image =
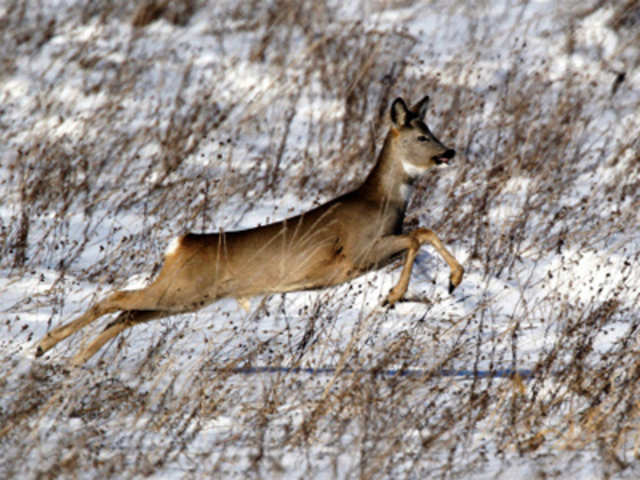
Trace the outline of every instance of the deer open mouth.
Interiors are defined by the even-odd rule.
[[[448,164],[449,160],[453,158],[455,155],[455,150],[451,149],[449,149],[446,151],[441,155],[436,156],[432,157],[434,162],[436,163],[436,165]]]

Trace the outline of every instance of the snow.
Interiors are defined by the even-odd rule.
[[[258,364],[293,364],[297,346],[309,331],[311,344],[321,345],[303,357],[302,367],[331,369],[317,391],[326,393],[343,380],[336,372],[352,358],[376,358],[406,340],[405,363],[390,364],[387,368],[431,369],[445,361],[447,369],[490,371],[514,367],[523,372],[532,370],[564,337],[574,317],[558,315],[558,309],[572,309],[582,319],[613,298],[620,312],[594,334],[595,363],[635,332],[634,321],[639,317],[640,273],[636,266],[640,250],[639,217],[615,220],[620,211],[638,210],[638,191],[618,196],[639,153],[628,132],[640,132],[640,69],[632,64],[624,38],[608,25],[615,9],[605,6],[573,22],[573,51],[566,46],[565,21],[573,12],[548,1],[502,2],[471,11],[455,1],[451,6],[401,2],[353,7],[330,7],[340,13],[316,46],[359,19],[365,31],[401,32],[415,39],[404,74],[422,87],[426,77],[449,89],[467,89],[483,99],[483,109],[473,111],[468,122],[481,122],[486,143],[470,145],[458,160],[507,162],[497,141],[507,110],[502,95],[513,99],[519,92],[490,93],[516,75],[546,85],[540,99],[541,110],[559,96],[574,71],[596,82],[603,100],[587,105],[574,122],[585,131],[575,150],[589,144],[588,154],[565,161],[594,167],[580,170],[562,196],[543,200],[544,205],[569,212],[552,225],[539,210],[527,221],[518,253],[502,275],[486,269],[486,259],[472,255],[472,236],[444,241],[465,268],[465,278],[453,296],[448,294],[448,268],[429,246],[420,253],[406,298],[391,311],[379,305],[400,274],[397,264],[333,288],[250,299],[248,314],[234,299],[223,299],[197,313],[159,320],[128,332],[103,348],[65,395],[85,396],[84,385],[105,376],[148,395],[153,405],[170,392],[187,392],[205,376],[245,355]],[[252,60],[249,50],[265,32],[246,30],[244,21],[221,15],[227,4],[199,9],[184,28],[160,18],[138,33],[126,18],[77,22],[69,17],[77,2],[45,2],[43,15],[59,19],[53,38],[33,54],[16,58],[13,71],[3,74],[0,84],[0,122],[5,131],[0,138],[0,231],[14,233],[22,209],[19,181],[27,172],[20,151],[39,151],[54,143],[77,165],[86,153],[73,150],[78,141],[94,142],[97,158],[130,154],[127,150],[112,152],[105,138],[119,135],[136,139],[153,126],[168,136],[174,126],[168,110],[187,116],[189,102],[215,84],[212,113],[228,104],[236,106],[203,144],[184,143],[195,148],[179,169],[165,176],[163,137],[149,135],[136,151],[141,160],[120,171],[120,163],[108,163],[94,176],[91,168],[73,172],[75,183],[99,182],[104,191],[86,212],[82,199],[73,199],[62,220],[54,210],[36,214],[29,233],[28,268],[12,268],[13,234],[4,233],[0,277],[0,351],[7,360],[0,412],[13,409],[12,401],[40,362],[65,365],[87,338],[62,342],[42,360],[32,358],[38,341],[52,328],[75,317],[114,288],[139,289],[151,279],[154,264],[177,246],[170,240],[188,228],[213,231],[251,228],[298,214],[329,198],[358,173],[333,169],[340,149],[338,126],[310,138],[310,125],[339,123],[348,114],[343,100],[326,95],[319,71],[305,77],[309,49],[294,52],[283,66]],[[249,407],[276,383],[275,375],[232,375],[227,387],[243,400],[185,432],[195,439],[188,449],[151,474],[154,478],[181,478],[187,471],[200,477],[212,463],[210,445],[222,445],[219,458],[238,457],[227,475],[242,477],[251,467],[252,450],[242,443]],[[566,445],[551,446],[539,457],[503,451],[489,419],[477,424],[465,448],[475,456],[491,456],[481,470],[461,474],[469,478],[509,478],[561,471],[562,478],[601,478],[603,461],[590,445],[579,452],[579,463]],[[278,458],[282,478],[298,478],[300,465],[314,464],[319,478],[347,477],[354,472],[355,454],[348,449],[362,434],[353,424],[339,435],[305,449],[289,449]],[[60,419],[53,403],[30,421],[37,447],[29,452],[29,461],[45,471],[57,462],[72,463],[73,447],[59,460],[60,444],[85,435],[86,417]],[[137,460],[131,446],[172,442],[153,427],[153,412],[131,413],[108,424],[113,431],[97,459],[108,463],[121,454],[130,465]],[[502,184],[485,211],[487,224],[508,233],[541,187],[528,171],[519,171]],[[189,217],[196,197],[172,200],[167,217],[146,208],[153,205],[149,192],[165,181],[179,183],[190,171],[205,171],[212,188],[208,217]],[[455,164],[439,171],[436,189],[428,208],[416,212],[420,225],[438,221],[449,192],[458,195],[460,216],[473,212],[464,197],[484,187],[473,177],[458,179]],[[277,190],[266,193],[258,181],[239,186],[238,180],[268,177],[284,127],[278,104],[299,93],[281,160],[286,178]],[[149,66],[122,96],[107,128],[93,123],[94,115],[113,102],[108,89],[101,88],[117,71],[126,76],[130,57]],[[266,434],[274,444],[286,429],[301,426],[314,400],[298,397],[279,403]],[[588,224],[565,234],[566,218],[594,196],[601,199]],[[140,380],[138,367],[158,344],[164,358],[171,357],[154,379]],[[430,379],[452,389],[434,415],[440,415],[471,380]],[[439,114],[431,125],[445,144],[470,132],[450,132]],[[71,58],[84,44],[96,58],[95,67],[82,67]],[[520,155],[531,155],[540,144],[534,130],[524,133]],[[314,176],[305,188],[285,188],[309,170],[304,155],[312,159]],[[437,429],[407,429],[407,446],[423,441]],[[608,96],[616,72],[627,71],[621,93]],[[561,383],[555,376],[539,387],[541,396],[553,394]],[[436,470],[445,464],[447,451],[441,450],[425,466]],[[131,194],[137,201],[129,210],[115,208]],[[467,48],[467,41],[484,38],[482,51]],[[466,71],[467,51],[476,55],[473,72]],[[562,235],[568,235],[567,246],[549,248]],[[397,95],[417,96],[409,83]],[[296,374],[297,381],[313,383],[313,375]],[[207,451],[207,464],[201,468],[195,459]],[[242,125],[261,117],[257,130]],[[141,186],[132,172],[147,172]],[[48,112],[39,107],[44,100],[54,102]],[[619,478],[633,478],[629,468],[617,474]],[[79,477],[95,477],[97,472],[81,471]],[[100,360],[107,361],[108,373],[101,373]],[[630,145],[617,157],[617,145]],[[570,364],[572,351],[558,364]],[[10,446],[1,445],[0,450],[15,455]],[[550,418],[548,430],[561,428]],[[303,77],[310,83],[299,92]],[[449,106],[434,106],[442,114]]]

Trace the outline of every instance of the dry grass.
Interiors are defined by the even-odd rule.
[[[640,286],[633,267],[640,264],[637,228],[640,203],[640,125],[628,118],[640,108],[640,100],[627,81],[638,67],[637,42],[620,45],[617,55],[630,71],[612,70],[610,87],[592,73],[569,67],[560,77],[544,62],[534,71],[520,61],[531,47],[522,39],[512,39],[503,49],[512,67],[478,86],[473,76],[486,71],[481,52],[491,33],[462,2],[446,8],[470,19],[470,49],[452,53],[446,81],[423,65],[439,58],[418,58],[411,52],[425,40],[399,28],[375,28],[340,18],[327,1],[231,2],[85,2],[53,13],[18,0],[9,3],[0,18],[0,82],[7,81],[26,59],[52,58],[46,71],[33,70],[39,91],[9,103],[0,100],[1,209],[0,226],[0,267],[7,280],[1,292],[17,290],[21,279],[42,277],[43,289],[17,293],[0,317],[12,339],[4,343],[0,384],[0,477],[110,477],[160,475],[274,478],[280,475],[309,478],[320,473],[341,478],[458,478],[486,471],[504,475],[510,465],[531,462],[541,477],[570,477],[588,457],[601,477],[638,475],[640,368]],[[140,272],[155,273],[167,239],[179,231],[234,227],[257,207],[287,193],[300,197],[307,206],[340,193],[361,179],[385,130],[386,107],[397,94],[417,97],[426,91],[434,98],[433,130],[460,153],[448,177],[430,176],[419,183],[406,225],[432,225],[458,251],[468,252],[468,278],[452,301],[429,282],[442,267],[428,257],[417,270],[416,307],[409,314],[365,308],[356,299],[376,278],[307,296],[303,306],[280,295],[263,300],[240,324],[223,306],[137,330],[146,351],[133,352],[131,335],[118,338],[89,369],[68,370],[55,354],[40,361],[25,360],[19,347],[46,329],[30,319],[48,311],[48,329],[92,301],[78,296],[79,282],[89,281],[98,294]],[[204,8],[212,11],[204,28],[211,45],[173,49],[183,39],[170,27],[189,28]],[[634,32],[640,22],[638,1],[621,2],[610,19],[611,29]],[[593,252],[609,252],[617,275],[589,271],[584,278],[568,275]],[[580,47],[571,15],[555,12],[569,53]],[[259,376],[245,371],[255,365],[332,368],[323,373],[280,369]],[[108,54],[94,46],[113,35],[121,22],[132,29]],[[84,25],[96,27],[63,47],[51,41],[61,32]],[[362,3],[367,15],[412,5],[412,1]],[[243,90],[227,79],[235,67],[261,79]],[[519,340],[535,329],[544,338],[539,353],[532,355]],[[207,47],[227,52],[223,60],[201,66]],[[341,117],[307,105],[308,99],[336,104]],[[525,365],[532,377],[491,375],[504,368],[519,371]],[[598,342],[618,331],[625,332],[604,351]],[[443,377],[442,372],[462,369],[476,373],[465,377]],[[345,335],[336,318],[356,318]],[[519,297],[506,312],[501,294]],[[415,369],[412,375],[389,375],[389,370]],[[77,348],[70,341],[59,349],[64,356]],[[449,301],[453,311],[444,315],[437,305]],[[606,7],[597,2],[583,17]],[[224,205],[239,205],[230,218]],[[240,36],[241,50],[229,43]],[[580,287],[586,296],[569,295]]]

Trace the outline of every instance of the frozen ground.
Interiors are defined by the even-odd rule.
[[[640,473],[640,272],[640,2],[459,2],[379,1],[363,2],[223,1],[131,2],[19,0],[0,4],[0,393],[0,477],[311,478],[637,478]],[[379,306],[400,272],[397,264],[335,288],[252,299],[249,313],[228,299],[202,310],[133,328],[100,351],[83,369],[71,369],[66,362],[92,334],[82,331],[37,360],[32,356],[38,340],[51,328],[69,320],[114,288],[143,283],[156,272],[167,244],[176,233],[250,227],[296,214],[354,187],[367,172],[386,132],[389,103],[398,95],[414,101],[427,93],[433,98],[428,123],[439,138],[459,152],[451,166],[428,175],[417,186],[404,227],[431,226],[467,269],[462,285],[449,296],[447,266],[427,247],[419,256],[406,299],[390,311]]]

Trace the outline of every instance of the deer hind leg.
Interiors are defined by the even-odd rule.
[[[120,310],[155,310],[155,304],[153,296],[148,294],[148,289],[140,289],[142,290],[120,291],[116,291],[108,297],[94,305],[83,314],[74,320],[47,333],[40,342],[36,351],[36,356],[40,356],[50,349],[58,343],[87,325],[93,322],[104,315]]]
[[[88,360],[106,343],[115,337],[123,331],[137,324],[145,322],[173,314],[166,311],[142,310],[133,310],[131,311],[124,311],[119,314],[117,318],[106,327],[104,331],[97,336],[89,345],[75,356],[72,360],[72,364],[78,366],[83,364]]]

